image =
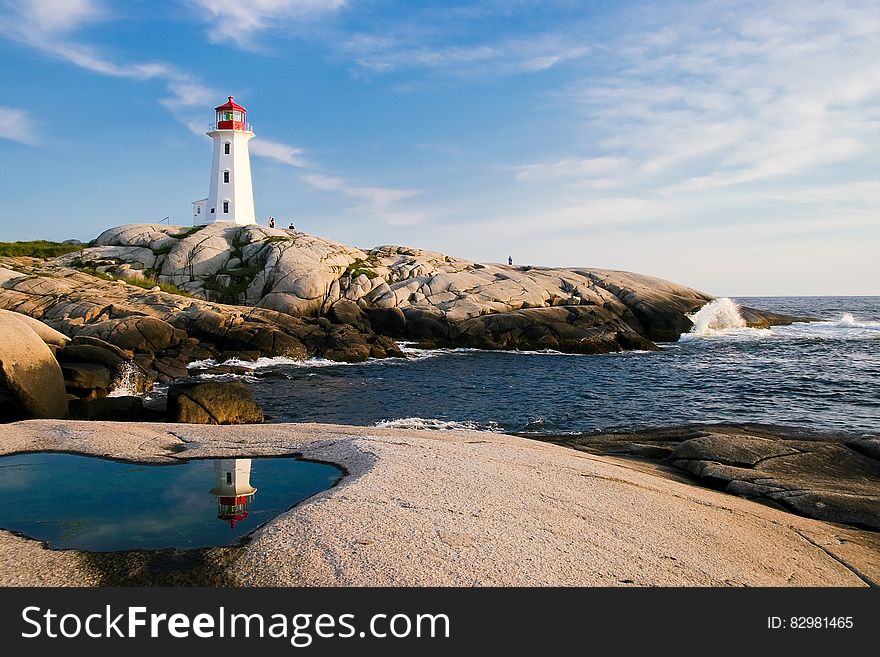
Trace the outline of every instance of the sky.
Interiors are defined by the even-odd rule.
[[[212,140],[205,135],[215,107],[231,95],[246,108],[255,133],[251,153],[256,216],[362,248],[400,243],[480,261],[622,269],[660,276],[717,295],[880,295],[880,8],[876,0],[810,0],[613,2],[598,0],[169,0],[0,0],[0,240],[93,238],[109,226],[160,221],[191,225],[191,201],[207,196]]]

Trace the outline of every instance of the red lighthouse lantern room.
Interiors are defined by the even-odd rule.
[[[248,507],[253,495],[243,495],[234,497],[218,497],[218,518],[229,523],[230,527],[234,529],[236,524],[248,517]]]
[[[233,96],[228,96],[228,102],[215,108],[216,114],[216,129],[219,130],[229,129],[247,131],[246,113],[248,111],[243,107],[233,101]]]

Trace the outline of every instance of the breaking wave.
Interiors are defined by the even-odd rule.
[[[269,367],[283,366],[309,368],[320,367],[330,367],[356,365],[363,365],[365,362],[353,363],[338,361],[317,357],[303,360],[282,356],[276,357],[261,357],[253,361],[234,358],[223,361],[209,359],[191,362],[187,365],[187,369],[209,369],[213,367],[235,367],[247,370],[257,370]],[[369,359],[367,364],[374,359]]]
[[[713,300],[704,306],[697,312],[687,316],[694,325],[689,333],[699,335],[715,335],[725,330],[746,328],[746,321],[741,315],[739,306],[730,298],[724,297]]]
[[[493,422],[484,423],[480,423],[469,421],[458,422],[454,421],[447,421],[431,418],[410,417],[388,420],[382,420],[375,423],[374,427],[385,428],[410,429],[423,430],[463,430],[484,431],[501,432],[502,430],[497,423]]]
[[[143,377],[137,367],[130,361],[123,365],[116,379],[114,380],[112,388],[108,395],[110,397],[135,396],[139,395],[143,389]]]

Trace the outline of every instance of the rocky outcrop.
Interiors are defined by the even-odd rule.
[[[191,424],[217,424],[215,425],[261,423],[264,419],[262,411],[253,398],[249,388],[240,382],[210,382],[174,384],[169,390],[166,414],[168,421]]]
[[[165,419],[165,413],[145,407],[143,399],[139,396],[126,395],[82,400],[78,399],[70,401],[70,418],[82,420],[126,422],[161,421]]]
[[[795,516],[773,508],[639,469],[625,460],[585,454],[508,435],[470,431],[424,431],[314,424],[273,424],[226,426],[39,421],[0,425],[0,453],[34,450],[62,451],[161,464],[196,458],[246,458],[284,455],[337,464],[347,473],[337,484],[268,521],[239,547],[189,552],[190,558],[162,558],[168,552],[104,553],[101,559],[71,550],[48,550],[40,543],[0,530],[0,585],[129,585],[182,584],[252,586],[721,586],[849,587],[877,585],[880,579],[880,541],[876,533]],[[261,478],[255,466],[251,482],[259,489]],[[171,491],[179,503],[186,491]],[[198,495],[207,487],[198,481]]]
[[[880,530],[880,452],[877,439],[860,439],[813,435],[749,425],[739,426],[691,427],[656,430],[633,433],[568,436],[548,440],[595,453],[625,455],[660,460],[692,475],[705,484],[733,494],[756,499],[811,518]]]
[[[186,376],[186,363],[207,358],[278,356],[297,358],[320,356],[343,361],[359,361],[372,357],[401,356],[401,352],[392,339],[377,335],[364,323],[359,326],[342,323],[335,324],[325,317],[297,317],[271,309],[227,305],[137,286],[120,280],[110,281],[67,267],[62,263],[20,258],[0,258],[0,308],[30,315],[73,339],[59,353],[59,360],[66,364],[72,383],[83,380],[86,369],[98,376],[93,367],[80,368],[81,375],[74,373],[76,363],[97,365],[110,370],[113,380],[118,379],[120,362],[137,365],[136,375],[163,381]]]
[[[653,347],[652,341],[673,341],[693,326],[686,316],[713,298],[704,293],[660,279],[627,272],[579,268],[566,269],[479,263],[420,249],[387,245],[364,251],[300,232],[256,226],[239,227],[221,224],[189,229],[159,225],[131,225],[110,229],[99,236],[92,247],[63,257],[68,264],[93,268],[119,276],[136,269],[162,283],[171,283],[200,298],[266,308],[296,317],[325,316],[337,323],[390,336],[418,340],[426,346],[468,346],[496,349],[554,349],[586,353]],[[750,310],[746,320],[758,326],[791,322],[791,318]]]
[[[27,315],[6,310],[0,310],[0,316],[4,316],[24,324],[36,333],[44,343],[52,349],[61,348],[65,346],[69,340],[67,336],[42,322]]]
[[[30,325],[4,312],[0,317],[0,421],[7,421],[30,418],[64,418],[67,414],[67,400],[62,373],[52,352]]]

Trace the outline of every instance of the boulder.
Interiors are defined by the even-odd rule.
[[[188,373],[186,363],[178,359],[165,357],[156,359],[153,364],[153,368],[161,375],[160,380],[164,381],[186,377]]]
[[[568,437],[556,441],[576,448],[599,453],[661,459],[712,487],[734,494],[752,498],[812,518],[880,530],[880,453],[872,449],[871,439],[845,441],[836,437],[806,434],[754,425],[715,425],[652,430],[629,434],[608,434]]]
[[[121,357],[113,351],[98,346],[83,344],[71,344],[66,347],[58,351],[56,355],[59,361],[71,363],[82,362],[100,365],[115,373],[129,361]]]
[[[62,333],[52,328],[39,320],[23,314],[6,310],[0,310],[0,315],[4,315],[23,323],[30,328],[48,345],[56,347],[62,347],[66,345],[70,339]]]
[[[67,362],[62,362],[61,367],[65,384],[69,387],[78,388],[83,390],[96,389],[108,390],[111,386],[113,377],[110,370],[106,367],[102,365],[91,363],[75,362],[71,363]]]
[[[263,422],[263,414],[247,386],[239,382],[200,382],[194,383],[172,385],[168,392],[167,420],[173,422],[197,424],[243,424]]]
[[[70,345],[85,345],[99,348],[110,352],[122,360],[130,360],[134,352],[122,349],[110,343],[93,336],[81,334],[77,334],[70,340]]]
[[[25,323],[4,313],[0,318],[0,422],[29,418],[64,418],[67,414],[67,399],[62,372],[51,351],[38,334]]]
[[[367,308],[366,313],[371,326],[376,332],[386,336],[397,337],[403,337],[406,333],[406,317],[399,307],[392,308]]]
[[[442,315],[438,312],[434,312],[413,308],[407,308],[403,313],[408,336],[421,340],[442,340],[448,337],[449,333],[449,327]]]
[[[343,298],[332,305],[328,314],[329,319],[335,323],[350,325],[362,331],[371,331],[370,321],[358,305],[354,302]]]
[[[147,421],[163,421],[164,413],[151,410],[145,408],[142,398],[135,396],[118,396],[116,397],[106,397],[89,400],[74,400],[70,402],[70,415],[72,419],[132,422]]]
[[[170,324],[158,318],[146,316],[132,316],[119,319],[111,319],[87,325],[77,335],[94,336],[123,349],[128,349],[138,352],[153,352],[162,350],[172,345],[175,341],[174,329]]]

